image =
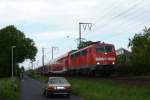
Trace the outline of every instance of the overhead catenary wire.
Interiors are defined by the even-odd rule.
[[[99,21],[101,23],[98,25],[102,29],[109,26],[109,25],[111,25],[112,22],[115,21],[115,19],[119,19],[119,17],[121,17],[127,14],[127,13],[133,11],[136,8],[138,7],[139,4],[141,4],[144,0],[139,0],[134,3],[133,5],[123,11],[123,12],[121,12],[117,15],[112,16],[113,17],[107,20],[106,20],[106,22],[103,22],[104,20]],[[103,16],[100,17],[100,19],[103,19],[103,17],[105,17],[110,14],[109,13],[111,13],[113,11],[113,9],[118,9],[118,7],[117,6],[119,6],[120,3],[115,3],[115,6],[112,6],[110,7],[110,10],[107,10],[107,13],[104,13]],[[112,26],[118,25],[116,23],[118,23],[118,22],[115,22],[115,25]],[[108,22],[106,23],[106,22]],[[100,26],[99,25],[100,25]]]
[[[119,18],[124,16],[124,17],[128,17],[128,13],[133,11],[134,12],[135,11],[138,10],[137,8],[138,8],[139,4],[141,7],[140,8],[145,7],[146,5],[150,4],[146,2],[144,3],[144,6],[143,3],[141,3],[142,1],[144,1],[144,0],[142,0],[141,2],[137,3],[129,8],[124,13],[121,13],[119,15],[117,15],[111,20],[111,22],[116,21],[115,19],[119,19]],[[113,28],[114,26],[122,26],[122,25],[125,25],[124,23],[121,23],[121,24],[115,24],[115,25],[113,25]],[[108,29],[108,26],[110,25],[110,21],[109,24],[103,25],[103,27],[106,27],[107,26]],[[128,24],[126,24],[126,25],[132,25],[133,22],[130,24],[128,23]],[[131,9],[131,8],[134,8],[134,9]],[[136,14],[133,14],[133,15],[136,15]],[[136,7],[136,9],[134,7]],[[138,17],[136,17],[137,19]],[[117,33],[116,35],[118,35]],[[141,17],[141,16],[138,16]],[[145,13],[145,14],[147,14]],[[142,5],[142,6],[141,5]],[[131,10],[130,9],[131,9]],[[140,25],[140,24],[139,25]],[[100,27],[101,28],[101,27]],[[130,27],[131,28],[131,27]],[[121,31],[120,31],[121,32]],[[121,35],[121,34],[120,34]],[[114,36],[115,36],[115,35]]]
[[[121,12],[118,14],[111,17],[110,19],[106,20],[106,22],[105,23],[101,23],[101,26],[99,27],[103,28],[107,26],[116,19],[117,19],[122,16],[124,16],[124,15],[132,10],[133,10],[140,4],[145,0],[141,0],[137,2],[133,5],[122,12]],[[108,25],[108,23],[109,23],[109,24]]]
[[[140,15],[138,16],[135,11],[139,10],[140,8],[141,10],[143,6],[144,8],[147,4],[148,6],[150,2],[147,3],[147,2],[139,8],[137,9],[134,9],[128,13],[127,13],[121,16],[125,18],[123,19],[129,19],[129,17],[131,21],[133,19],[134,20],[147,14],[145,13],[142,15]],[[127,24],[120,21],[122,20],[119,20],[116,22],[115,23],[113,26],[114,27],[119,26],[122,25],[120,26]],[[130,22],[129,21],[127,25],[132,25],[130,24],[134,23],[134,21]],[[138,12],[137,11],[137,13],[138,13]],[[120,23],[120,24],[119,25],[119,23]],[[108,25],[107,24],[107,26],[108,26]]]

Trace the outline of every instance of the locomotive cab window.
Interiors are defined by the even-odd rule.
[[[113,46],[105,46],[105,51],[108,52],[113,52]]]
[[[101,46],[103,47],[98,47],[96,48],[96,52],[113,52],[113,46]]]
[[[96,52],[105,52],[105,48],[103,47],[97,47],[96,50]]]

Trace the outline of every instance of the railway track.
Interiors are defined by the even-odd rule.
[[[76,76],[74,77],[67,77],[70,78],[78,78],[82,80],[97,81],[102,81],[100,80],[108,81],[112,81],[110,82],[115,83],[119,84],[117,83],[121,84],[134,85],[147,85],[145,86],[150,85],[150,76],[126,76],[122,77],[118,76],[120,77],[116,76],[104,78],[102,77],[85,77],[81,76],[83,77]]]

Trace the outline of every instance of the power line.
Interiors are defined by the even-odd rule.
[[[132,15],[134,15],[134,16],[130,16],[130,13],[127,14],[124,14],[124,18],[132,18],[133,20],[137,19],[138,17],[141,17],[141,16],[137,16],[136,13],[134,13],[135,11],[139,10],[140,8],[139,9],[134,9],[134,10],[132,10]],[[142,7],[145,7],[146,5],[149,5],[150,2],[149,3],[146,3],[141,7],[142,8]],[[119,21],[115,22],[115,25],[112,26],[116,26],[117,24],[116,23],[122,22],[119,20]],[[121,24],[121,25],[124,25],[124,23],[121,23],[119,25]],[[142,16],[146,14],[145,12]],[[132,21],[131,23],[133,23]],[[128,23],[130,25],[130,24]],[[134,11],[134,12],[133,12]],[[134,13],[134,14],[133,13]],[[131,19],[130,19],[131,20]]]
[[[100,27],[102,28],[107,26],[108,24],[109,26],[108,22],[109,20],[109,23],[113,21],[113,20],[118,18],[119,17],[123,16],[124,15],[128,12],[135,9],[139,4],[142,4],[140,3],[144,1],[145,0],[141,0],[139,1],[135,4],[125,10],[117,15],[112,16],[112,18],[108,20],[107,19],[107,23],[102,23]]]
[[[44,48],[42,48],[42,60],[43,72],[43,74],[45,69],[44,66]]]
[[[112,26],[114,27],[118,25],[119,26],[125,25],[124,26],[126,25],[123,23],[118,24],[120,25],[116,24]],[[144,5],[140,8],[144,7],[150,3],[145,2],[147,3],[145,4],[144,2]],[[128,26],[133,26],[131,24],[127,24]],[[138,16],[134,17],[137,18],[142,16],[140,16],[136,17]],[[129,17],[126,15],[125,13],[126,17]],[[133,9],[132,11],[134,11]],[[134,15],[136,15],[135,13]],[[132,21],[131,23],[133,23]],[[138,9],[137,8],[137,10],[138,10]],[[146,14],[146,13],[145,12],[145,14]],[[117,22],[116,21],[116,23],[117,23]],[[109,25],[110,25],[110,24],[109,23]],[[107,24],[107,26],[108,26],[108,25]],[[131,28],[132,28],[133,27],[131,27]]]
[[[148,14],[146,13],[143,14],[139,16],[138,15],[140,14],[136,15],[138,14],[134,14],[134,16],[131,16],[127,17],[131,19],[130,20],[140,19],[146,15]],[[129,25],[127,26],[131,25],[130,26],[136,21],[133,21],[125,25],[124,23],[120,23],[120,24],[125,26]],[[148,5],[150,3],[145,3]],[[146,12],[146,11],[145,10],[145,12]]]

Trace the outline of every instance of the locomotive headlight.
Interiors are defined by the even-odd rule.
[[[99,63],[101,62],[97,62],[97,65],[101,64]]]
[[[112,62],[112,64],[115,64],[115,62]]]
[[[57,88],[55,85],[54,89],[56,90]]]

